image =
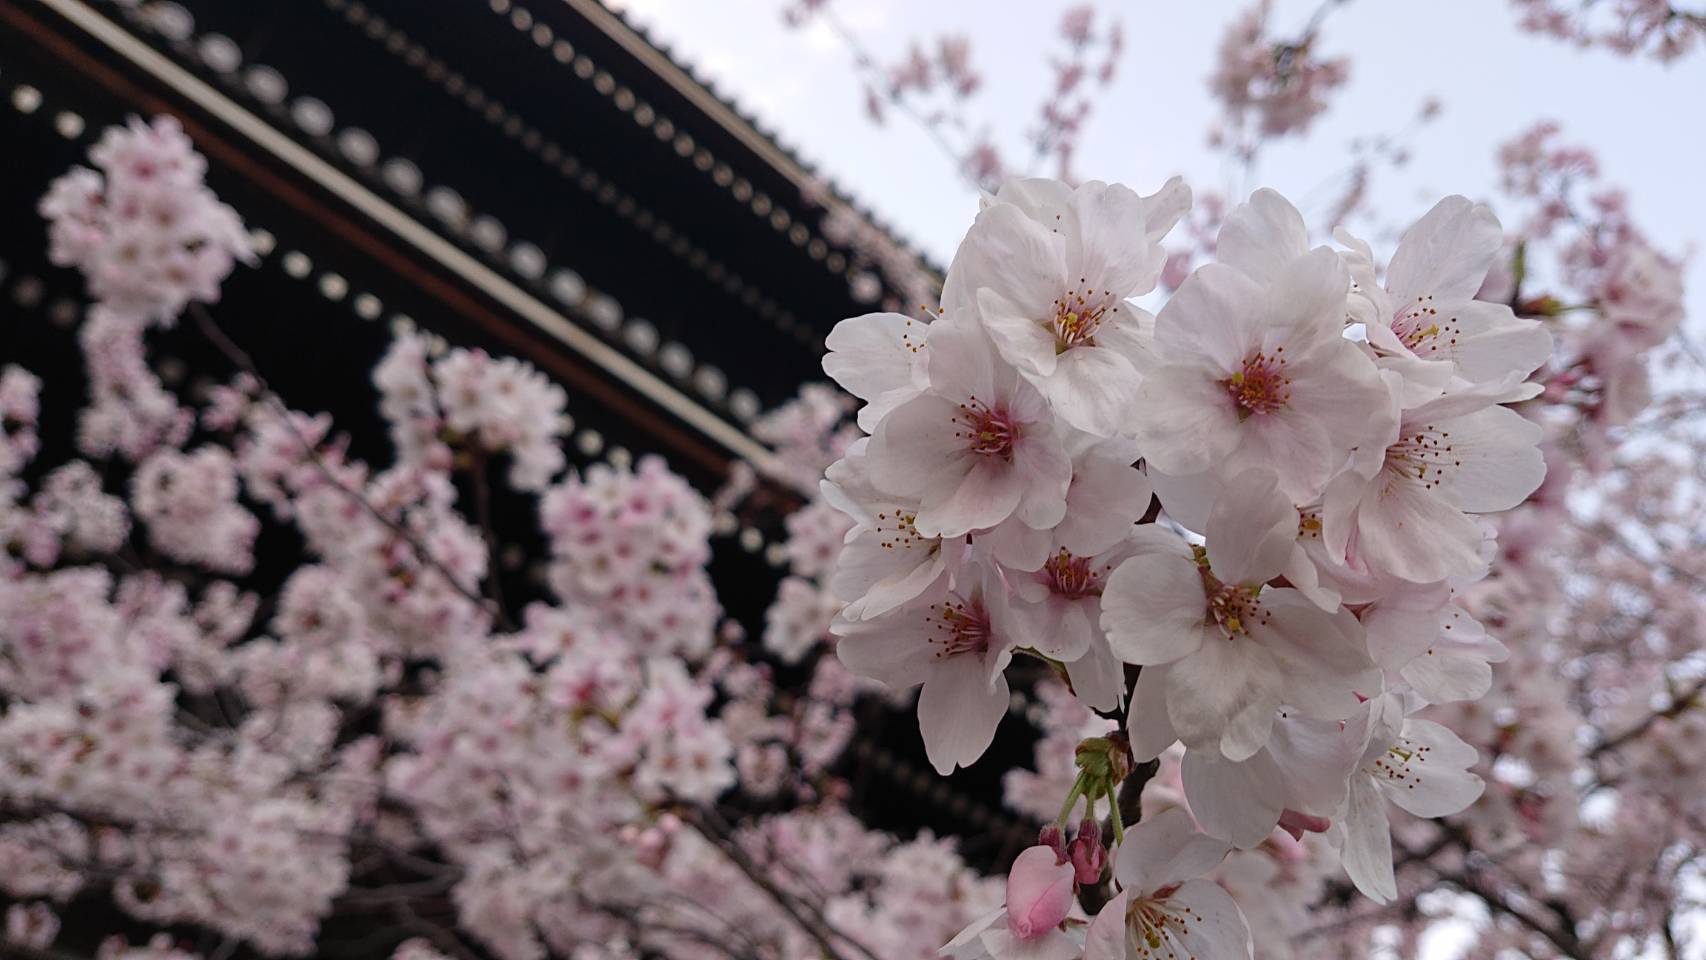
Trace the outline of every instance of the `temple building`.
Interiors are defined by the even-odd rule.
[[[83,383],[73,330],[85,302],[79,275],[48,264],[35,204],[51,179],[84,158],[101,129],[133,115],[174,114],[210,162],[209,183],[255,233],[259,266],[237,270],[213,311],[294,408],[333,412],[356,454],[383,463],[387,446],[369,373],[396,328],[423,329],[455,344],[526,359],[560,383],[569,395],[571,463],[660,455],[709,495],[738,463],[770,456],[750,428],[756,417],[820,379],[825,335],[840,318],[880,309],[910,312],[935,299],[938,271],[701,79],[598,0],[177,0],[0,0],[0,115],[6,182],[0,193],[0,361],[24,363],[46,379],[44,436],[68,447]],[[1033,841],[1036,828],[1001,808],[998,771],[1028,758],[1031,734],[1020,716],[1003,725],[994,756],[944,782],[927,766],[913,717],[873,702],[843,763],[856,813],[902,835],[924,828],[961,835],[968,859],[993,864]],[[713,574],[725,610],[756,638],[783,567],[779,516],[760,511],[720,517]],[[181,328],[159,337],[164,372],[186,387],[230,376],[230,363]],[[499,525],[532,509],[519,497],[499,504]],[[506,574],[525,593],[528,573],[521,558]]]

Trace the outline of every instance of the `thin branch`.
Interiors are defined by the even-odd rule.
[[[304,453],[326,482],[359,504],[375,519],[410,546],[420,560],[440,574],[454,591],[501,619],[501,611],[491,610],[487,600],[479,594],[463,586],[452,572],[441,562],[404,526],[381,511],[359,492],[344,485],[320,456],[318,450],[295,428],[289,408],[260,372],[253,360],[243,349],[227,336],[201,304],[192,302],[187,311],[205,337],[230,361],[255,380],[269,403],[275,407],[285,427],[303,448]]]
[[[831,960],[845,960],[845,956],[836,946],[836,941],[849,944],[868,960],[880,960],[862,944],[834,929],[816,908],[782,889],[742,850],[727,831],[711,821],[715,813],[682,804],[676,810],[677,815],[710,843],[766,894],[803,930],[812,938]]]

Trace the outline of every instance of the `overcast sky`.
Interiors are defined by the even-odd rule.
[[[1518,31],[1508,5],[1497,0],[1352,0],[1329,16],[1319,46],[1325,54],[1351,56],[1351,79],[1309,136],[1270,146],[1250,187],[1271,185],[1301,204],[1306,215],[1323,216],[1333,197],[1320,186],[1347,168],[1347,145],[1353,137],[1401,129],[1428,96],[1441,100],[1445,112],[1415,138],[1409,168],[1380,174],[1370,193],[1377,211],[1388,224],[1407,224],[1445,193],[1493,200],[1496,186],[1495,146],[1542,118],[1560,121],[1567,139],[1597,149],[1606,179],[1628,187],[1638,221],[1662,248],[1679,255],[1706,244],[1706,107],[1706,51],[1669,66],[1586,51]],[[944,265],[975,211],[975,197],[921,130],[899,117],[880,129],[867,122],[847,49],[822,25],[796,31],[782,24],[782,0],[610,0],[804,158]],[[1177,3],[1101,0],[1098,15],[1121,17],[1129,40],[1117,80],[1090,125],[1075,166],[1078,176],[1126,182],[1146,194],[1175,172],[1204,187],[1228,190],[1219,162],[1205,145],[1205,132],[1216,115],[1205,84],[1224,25],[1245,6],[1228,0]],[[913,38],[960,31],[972,37],[974,62],[986,81],[973,115],[1015,145],[1046,88],[1058,21],[1071,0],[996,3],[989,0],[830,0],[841,17],[881,59],[894,60]],[[1689,265],[1690,326],[1697,338],[1706,327],[1706,256],[1694,256]],[[1318,0],[1277,0],[1273,23],[1288,34],[1301,28]]]

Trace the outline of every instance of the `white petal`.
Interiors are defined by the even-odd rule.
[[[1393,753],[1386,756],[1388,775],[1374,774],[1375,782],[1395,804],[1415,816],[1430,818],[1455,814],[1470,806],[1481,795],[1484,785],[1480,777],[1468,771],[1478,762],[1478,751],[1441,724],[1417,718],[1404,720],[1403,734]]]
[[[1087,929],[1082,960],[1127,960],[1127,930],[1126,911],[1131,895],[1130,890],[1123,890],[1104,905]]]
[[[1191,653],[1200,645],[1207,601],[1199,572],[1190,560],[1171,555],[1143,553],[1126,560],[1110,575],[1103,591],[1101,624],[1114,656],[1125,662],[1148,665],[1172,662]]]
[[[1162,365],[1145,376],[1139,390],[1140,403],[1145,412],[1136,423],[1136,434],[1147,461],[1164,472],[1176,475],[1203,473],[1222,461],[1237,446],[1240,437],[1236,406],[1208,368],[1198,366]]]
[[[1181,775],[1187,802],[1205,832],[1243,848],[1251,848],[1263,842],[1276,826],[1287,801],[1283,776],[1270,753],[1261,750],[1243,762],[1229,761],[1214,751],[1187,750],[1182,764]]]
[[[1278,487],[1278,478],[1272,471],[1256,468],[1239,473],[1224,484],[1209,516],[1206,531],[1206,547],[1212,572],[1225,583],[1252,585],[1265,583],[1280,573],[1294,550],[1298,526],[1298,516],[1295,506]]]
[[[1544,480],[1546,465],[1538,445],[1542,435],[1541,427],[1507,407],[1496,405],[1438,425],[1445,448],[1438,472],[1438,493],[1461,510],[1476,513],[1500,512],[1520,504]]]
[[[1130,360],[1114,350],[1080,344],[1061,353],[1051,376],[1039,381],[1039,385],[1062,420],[1073,427],[1099,437],[1110,437],[1133,432],[1138,411],[1139,377]]]
[[[1248,202],[1240,204],[1227,215],[1219,233],[1216,250],[1216,259],[1237,268],[1258,281],[1266,283],[1278,277],[1290,263],[1308,252],[1308,234],[1302,216],[1292,204],[1273,189],[1263,188],[1253,194]]]
[[[908,390],[912,385],[912,368],[917,356],[916,352],[924,342],[928,325],[897,313],[872,313],[843,320],[836,325],[825,340],[827,351],[822,363],[825,373],[853,395],[868,402],[891,392]],[[868,429],[873,429],[876,418],[868,425],[860,423]]]
[[[1188,925],[1182,933],[1175,933],[1174,938],[1179,947],[1178,960],[1248,960],[1254,955],[1248,924],[1235,900],[1220,885],[1208,880],[1194,880],[1185,884],[1165,901],[1165,907],[1171,912],[1188,911]]]
[[[1167,683],[1165,666],[1150,666],[1142,669],[1132,691],[1128,712],[1127,732],[1130,739],[1130,747],[1135,761],[1144,762],[1154,759],[1178,741],[1171,724],[1166,706]]]
[[[1210,263],[1199,268],[1188,277],[1158,314],[1155,329],[1156,347],[1165,363],[1183,363],[1205,366],[1226,376],[1240,369],[1245,358],[1260,345],[1271,308],[1268,290],[1243,272],[1224,264]]]
[[[1021,306],[1009,300],[996,290],[984,288],[977,291],[978,312],[986,332],[1002,358],[1028,376],[1045,377],[1055,373],[1057,361],[1054,334],[1047,324],[1048,318],[1029,313]]]
[[[1077,556],[1088,557],[1103,553],[1127,537],[1135,524],[1147,511],[1152,495],[1150,479],[1129,462],[1091,454],[1077,459],[1068,495],[1066,516],[1054,530],[1054,535],[1060,546]]]
[[[988,748],[1001,719],[1009,708],[1010,694],[1005,677],[998,675],[992,687],[984,663],[973,655],[950,656],[938,662],[925,678],[918,709],[920,729],[930,762],[943,777],[953,772],[956,766],[970,766]]]
[[[1126,828],[1124,841],[1115,854],[1114,872],[1122,888],[1140,896],[1146,896],[1163,887],[1198,877],[1220,863],[1230,849],[1227,843],[1204,835],[1195,828],[1191,814],[1179,807],[1172,807]]]
[[[1013,515],[1026,494],[1025,480],[1015,463],[1007,463],[996,457],[972,455],[969,469],[954,487],[936,486],[925,489],[914,524],[919,533],[927,537],[956,538],[974,530],[994,527]]]
[[[1083,657],[1065,664],[1074,694],[1086,706],[1094,710],[1110,711],[1117,709],[1124,695],[1123,664],[1114,658],[1105,640],[1098,631],[1093,634],[1089,647]]]
[[[1228,638],[1214,625],[1202,629],[1203,638],[1196,651],[1172,664],[1169,670],[1170,687],[1167,696],[1169,717],[1182,742],[1195,750],[1220,750],[1230,760],[1246,759],[1265,745],[1281,700],[1279,668],[1264,648],[1244,637]]]
[[[1459,302],[1470,299],[1479,289],[1501,247],[1504,233],[1496,217],[1485,205],[1475,204],[1460,195],[1443,198],[1404,234],[1388,266],[1386,287],[1400,308],[1418,298],[1431,296],[1437,301]]]
[[[1395,898],[1397,894],[1392,858],[1390,830],[1385,799],[1368,776],[1358,775],[1351,780],[1346,813],[1342,820],[1344,846],[1341,852],[1342,862],[1348,875],[1359,891],[1379,903],[1385,903]]]

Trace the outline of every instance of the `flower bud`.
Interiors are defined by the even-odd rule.
[[[1083,820],[1075,837],[1067,849],[1068,858],[1075,870],[1077,882],[1082,885],[1093,885],[1099,882],[1108,861],[1108,852],[1102,841],[1100,825],[1094,818],[1087,817]]]
[[[1311,815],[1287,808],[1283,810],[1277,825],[1292,836],[1294,840],[1301,840],[1303,832],[1324,833],[1331,827],[1331,821],[1326,818]]]
[[[1064,920],[1073,903],[1075,870],[1072,864],[1061,861],[1051,847],[1040,845],[1026,849],[1015,860],[1008,875],[1006,903],[1008,926],[1013,935],[1022,941],[1035,939],[1055,928]]]
[[[1060,825],[1051,823],[1044,826],[1039,832],[1038,845],[1046,846],[1055,852],[1058,860],[1067,860],[1067,853]]]

